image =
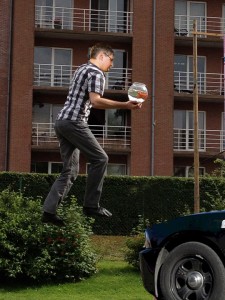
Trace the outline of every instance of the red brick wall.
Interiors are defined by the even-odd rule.
[[[13,32],[13,47],[12,60],[13,64],[12,73],[12,88],[10,114],[10,140],[9,163],[9,171],[30,171],[31,143],[32,104],[33,74],[33,57],[34,35],[34,0],[27,1],[25,0],[14,1]]]
[[[134,1],[134,27],[133,50],[133,81],[140,81],[146,83],[150,94],[149,100],[143,106],[143,110],[132,113],[132,142],[131,165],[131,175],[151,175],[151,155],[153,155],[154,163],[154,175],[172,175],[173,171],[173,147],[172,143],[173,113],[173,64],[174,42],[173,30],[174,8],[172,4],[168,5],[168,0],[156,1],[156,54],[155,61],[156,65],[155,110],[155,146],[153,151],[151,141],[151,134],[152,122],[151,118],[152,108],[152,96],[151,98],[152,87],[152,3],[146,0],[144,1]]]
[[[5,171],[7,168],[7,134],[8,112],[9,91],[8,89],[10,72],[9,69],[10,65],[9,56],[10,50],[9,52],[10,42],[10,6],[9,1],[5,0],[0,1],[0,117],[0,171]]]
[[[168,6],[168,1],[163,0],[161,1],[156,1],[156,68],[156,86],[155,109],[155,166],[154,175],[160,176],[169,175],[173,175],[173,107],[174,99],[173,82],[174,60],[174,35],[173,31],[174,25],[174,7],[171,2]]]
[[[134,11],[135,11],[133,19],[133,36],[132,59],[132,78],[133,82],[141,82],[145,83],[150,95],[151,91],[151,69],[152,63],[151,59],[152,51],[152,44],[151,42],[152,38],[151,31],[152,33],[151,2],[145,0],[143,1],[134,1]],[[132,126],[131,137],[131,156],[130,160],[131,164],[130,169],[130,175],[150,175],[150,162],[151,120],[150,116],[151,110],[151,97],[149,96],[148,100],[144,103],[141,110],[137,111],[132,111],[131,126]]]

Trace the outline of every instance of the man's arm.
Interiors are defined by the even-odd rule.
[[[135,102],[133,101],[129,101],[123,102],[111,100],[106,98],[102,98],[99,94],[92,92],[90,92],[89,95],[92,106],[97,109],[140,109],[142,105],[142,103]]]

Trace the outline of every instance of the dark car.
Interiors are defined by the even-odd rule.
[[[211,300],[225,300],[225,210],[188,215],[162,223],[153,225],[151,228],[146,228],[146,236],[145,249],[140,252],[140,266],[144,286],[149,293],[155,296],[155,299],[164,300],[200,300],[204,299]]]

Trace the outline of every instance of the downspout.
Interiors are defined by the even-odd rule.
[[[155,143],[155,75],[156,65],[155,61],[156,53],[155,47],[156,49],[156,4],[156,0],[153,0],[152,17],[152,100],[151,102],[152,116],[151,137],[151,176],[154,176],[154,161],[155,157],[154,153]]]
[[[7,94],[6,121],[6,139],[5,146],[6,144],[5,155],[5,171],[8,171],[9,165],[9,144],[10,126],[9,127],[10,119],[10,115],[9,117],[10,112],[10,108],[11,90],[11,84],[12,64],[12,34],[13,14],[13,0],[10,0],[10,12],[9,21],[10,19],[9,28],[9,43],[8,62],[8,81]]]

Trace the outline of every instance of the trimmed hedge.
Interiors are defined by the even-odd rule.
[[[169,219],[182,215],[188,212],[192,213],[194,205],[194,181],[190,178],[164,177],[142,177],[120,176],[106,176],[104,184],[101,202],[100,204],[113,212],[113,217],[109,219],[96,219],[93,228],[94,232],[98,234],[128,235],[138,223],[140,215],[149,220],[150,224]],[[57,175],[33,174],[2,172],[0,175],[0,190],[10,187],[14,191],[20,191],[25,197],[40,197],[43,202],[50,189]],[[220,203],[221,210],[225,206],[223,200],[225,197],[225,180],[219,178],[205,177],[200,179],[200,189],[201,209],[206,211],[214,209],[218,206],[215,203],[217,199]],[[82,206],[83,199],[86,181],[86,176],[78,176],[68,196],[69,199],[73,195],[77,198],[79,206]]]

